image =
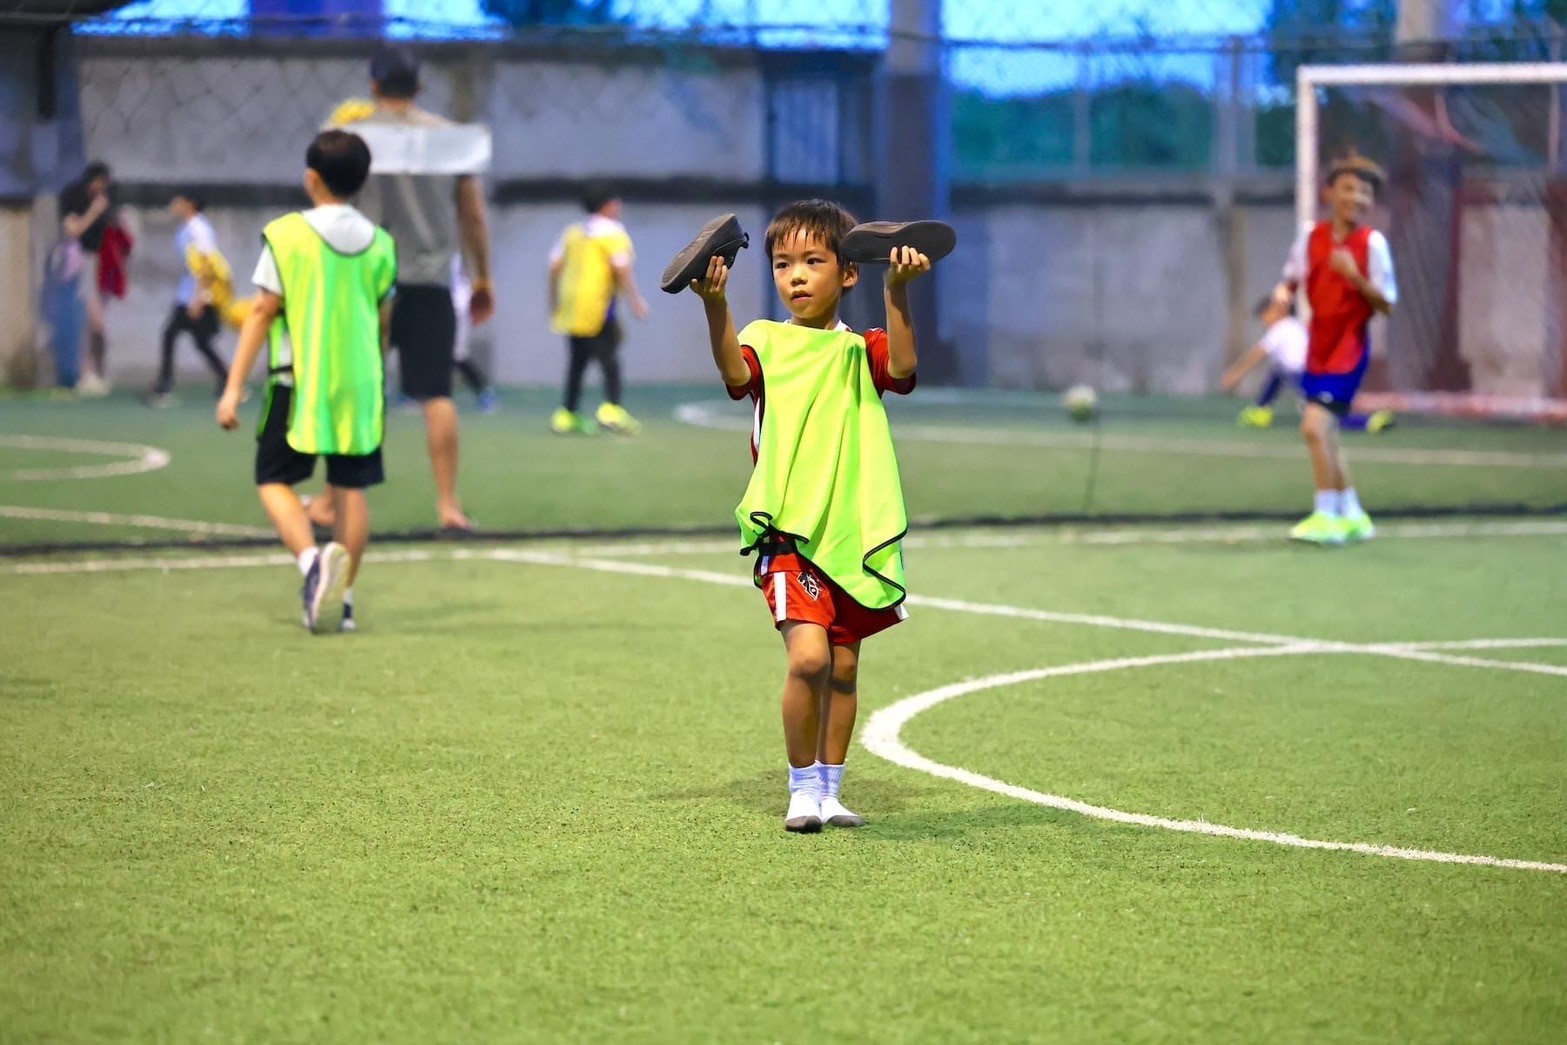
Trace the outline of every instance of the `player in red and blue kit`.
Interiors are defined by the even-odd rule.
[[[1316,492],[1313,512],[1291,530],[1290,538],[1323,546],[1370,539],[1376,531],[1352,484],[1339,440],[1340,419],[1349,412],[1370,360],[1370,322],[1374,316],[1391,314],[1398,296],[1390,250],[1385,235],[1366,224],[1384,175],[1378,165],[1353,153],[1333,164],[1329,171],[1327,196],[1333,217],[1301,233],[1274,293],[1275,299],[1287,303],[1303,283],[1310,314],[1308,356],[1300,387],[1306,403],[1300,428],[1311,458]]]

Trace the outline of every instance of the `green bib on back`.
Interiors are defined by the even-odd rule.
[[[283,310],[271,331],[271,370],[290,372],[294,389],[287,436],[290,447],[306,454],[365,455],[380,447],[384,432],[384,377],[378,308],[396,280],[397,266],[394,242],[383,229],[377,229],[369,247],[354,255],[334,250],[297,211],[269,223],[263,234],[277,268],[283,289]],[[291,361],[286,358],[283,336],[286,332]]]
[[[795,538],[800,553],[866,609],[882,609],[900,604],[907,593],[900,544],[908,525],[888,418],[875,386],[864,338],[849,330],[826,331],[770,321],[755,321],[740,333],[740,343],[752,347],[761,365],[765,394],[757,444],[757,463],[736,515],[747,552],[769,535],[784,534]]]

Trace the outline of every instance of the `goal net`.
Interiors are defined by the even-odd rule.
[[[1303,227],[1321,217],[1321,174],[1333,157],[1352,147],[1378,160],[1388,172],[1375,221],[1389,235],[1401,297],[1395,316],[1374,333],[1374,359],[1363,406],[1420,413],[1567,423],[1567,146],[1563,104],[1567,89],[1567,63],[1520,64],[1307,66],[1298,71],[1296,207]]]

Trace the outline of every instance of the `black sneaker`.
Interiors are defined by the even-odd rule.
[[[881,221],[863,223],[846,232],[839,249],[846,260],[858,263],[888,263],[894,247],[910,246],[927,256],[933,263],[951,253],[956,244],[956,231],[950,224],[934,220],[919,220],[901,223]]]
[[[307,575],[301,592],[304,609],[304,620],[306,628],[315,633],[338,629],[344,605],[343,595],[347,585],[348,555],[346,548],[335,542],[330,542],[321,548]]]
[[[661,288],[665,293],[676,294],[688,287],[692,281],[705,275],[712,257],[721,256],[727,265],[733,266],[739,250],[748,246],[749,238],[742,228],[736,214],[730,213],[716,217],[706,224],[692,241],[673,258],[661,276]]]

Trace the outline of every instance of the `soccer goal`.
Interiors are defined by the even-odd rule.
[[[1381,328],[1365,405],[1411,412],[1567,423],[1567,145],[1563,103],[1567,88],[1567,63],[1305,66],[1298,69],[1296,214],[1302,227],[1320,219],[1320,173],[1331,158],[1352,147],[1382,163],[1388,173],[1374,221],[1388,233],[1400,287],[1398,312]]]

